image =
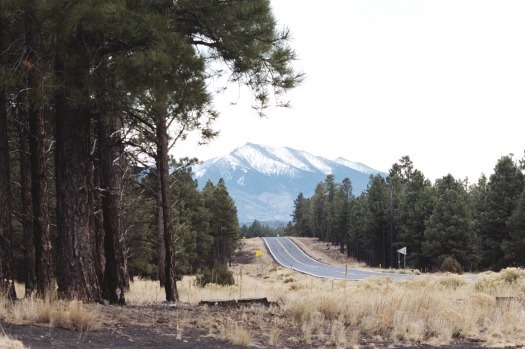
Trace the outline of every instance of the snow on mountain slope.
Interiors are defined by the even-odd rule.
[[[365,173],[370,174],[374,174],[378,172],[378,171],[361,163],[357,162],[350,161],[341,157],[340,157],[336,159],[335,158],[334,162],[356,170]]]
[[[223,178],[230,194],[236,203],[240,223],[251,223],[255,219],[262,221],[272,221],[276,220],[286,222],[290,220],[293,209],[293,202],[300,192],[307,197],[312,195],[317,183],[325,180],[327,174],[333,174],[338,183],[347,177],[351,180],[355,194],[359,195],[367,186],[370,174],[380,174],[380,172],[365,165],[340,158],[334,161],[302,151],[289,148],[279,148],[248,143],[244,146],[238,148],[227,155],[211,159],[193,167],[194,175],[198,182],[201,189],[209,179],[214,183]]]
[[[311,154],[303,151],[300,151],[289,148],[281,148],[257,145],[249,143],[244,146],[236,149],[226,156],[211,159],[200,165],[195,166],[194,170],[197,179],[204,176],[207,168],[214,164],[220,163],[221,167],[235,170],[239,168],[248,168],[267,175],[287,175],[292,176],[300,171],[315,172],[320,172],[328,174],[333,172],[333,167],[331,161]]]
[[[296,172],[293,165],[274,156],[262,147],[248,143],[245,147],[238,148],[229,155],[240,161],[243,165],[251,168],[261,173],[270,175],[275,174],[285,174],[292,175]]]

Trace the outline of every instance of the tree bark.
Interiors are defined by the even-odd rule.
[[[11,225],[11,199],[10,184],[9,151],[7,125],[7,118],[5,90],[1,88],[0,93],[0,293],[2,293],[4,284],[2,280],[8,280],[12,278],[11,240],[12,236]]]
[[[49,207],[47,169],[47,156],[44,143],[45,139],[45,134],[44,113],[42,107],[32,108],[30,115],[30,127],[31,135],[30,140],[32,183],[33,214],[34,220],[33,224],[36,265],[37,289],[38,294],[43,297],[51,290],[54,276],[53,268],[52,247],[50,229]]]
[[[8,292],[10,290],[5,288],[5,284],[2,280],[11,280],[13,275],[12,270],[12,253],[11,242],[12,238],[11,217],[11,203],[10,180],[9,148],[8,139],[7,114],[7,102],[5,89],[2,85],[0,88],[0,293]],[[0,13],[0,52],[4,52],[4,34],[3,29],[4,24],[3,19],[3,13]],[[11,291],[10,295],[16,297]]]
[[[161,192],[162,210],[164,234],[165,255],[165,283],[166,301],[170,302],[174,302],[179,300],[178,292],[176,286],[174,271],[174,246],[172,228],[171,202],[169,178],[169,167],[168,146],[169,140],[168,136],[166,115],[162,111],[158,117],[156,128],[157,136],[157,148],[159,163],[159,176]]]
[[[37,70],[39,65],[37,53],[40,49],[40,33],[36,27],[37,23],[34,12],[35,5],[31,2],[26,11],[26,36],[25,40],[27,54],[26,61],[32,63],[28,65],[27,82],[27,89],[29,97],[27,99],[29,126],[29,145],[31,176],[31,193],[33,221],[32,225],[33,235],[32,239],[34,252],[34,272],[36,276],[36,286],[39,296],[44,297],[51,288],[54,275],[53,268],[48,196],[47,161],[47,156],[45,146],[46,135],[45,128],[45,114],[41,94],[41,85]]]
[[[165,244],[164,239],[164,222],[163,218],[162,195],[160,181],[160,174],[158,170],[160,167],[160,163],[157,159],[156,166],[157,164],[157,169],[155,172],[155,181],[156,185],[155,190],[156,210],[155,215],[157,236],[158,250],[158,276],[161,287],[165,287],[165,274],[166,252]]]
[[[29,115],[29,111],[27,107],[21,107],[18,114],[19,120],[19,125],[18,129],[19,137],[19,153],[21,194],[22,214],[22,225],[24,241],[25,283],[25,297],[31,296],[37,287],[34,229],[33,201],[32,194],[32,174],[30,148]],[[26,98],[18,102],[22,105],[30,103],[29,98]]]
[[[106,260],[102,289],[103,297],[113,304],[125,305],[125,292],[129,285],[124,231],[121,217],[122,213],[123,177],[124,173],[123,164],[123,145],[121,137],[122,123],[121,118],[115,117],[108,121],[98,120],[98,137],[100,144],[100,158],[101,180],[102,203],[104,230],[104,248]]]
[[[56,111],[56,180],[57,202],[58,254],[58,282],[59,294],[66,298],[76,298],[88,302],[100,300],[100,286],[96,275],[95,264],[93,259],[94,239],[90,225],[93,208],[90,198],[91,174],[90,144],[91,116],[90,110],[82,102],[75,99],[71,92],[83,89],[82,80],[82,73],[88,72],[89,62],[82,62],[83,57],[81,47],[83,40],[80,36],[74,44],[70,44],[70,56],[75,57],[75,64],[66,67],[57,56],[55,73],[59,81],[63,81],[63,87],[57,92]]]
[[[101,181],[102,173],[100,162],[100,155],[98,155],[93,161],[93,184],[91,190],[91,198],[93,202],[93,206],[94,212],[92,216],[92,228],[94,240],[94,244],[93,255],[96,273],[99,284],[102,285],[104,281],[104,273],[106,262],[104,247],[105,232],[104,231],[104,215],[102,207]],[[100,145],[99,143],[99,149],[98,154],[100,154]]]

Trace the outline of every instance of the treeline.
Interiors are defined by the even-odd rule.
[[[255,107],[262,113],[269,104],[269,94],[275,94],[277,104],[287,104],[280,98],[302,78],[289,66],[295,55],[288,45],[288,31],[278,31],[268,0],[219,1],[215,0],[140,1],[136,0],[99,1],[95,0],[1,1],[0,14],[0,280],[11,280],[18,275],[25,282],[27,296],[34,293],[42,297],[57,286],[60,297],[94,301],[106,300],[112,303],[124,303],[129,277],[127,248],[125,213],[134,194],[129,188],[134,168],[152,167],[150,186],[154,200],[158,237],[156,248],[163,248],[164,264],[159,276],[163,275],[167,301],[178,300],[175,268],[186,270],[183,264],[176,266],[181,247],[178,234],[180,213],[173,195],[173,183],[170,177],[170,150],[190,132],[199,132],[204,143],[217,135],[212,125],[218,114],[212,107],[211,81],[222,91],[221,80],[247,86],[253,93]],[[214,251],[222,261],[229,251]]]
[[[340,250],[349,256],[373,266],[392,268],[398,267],[397,250],[406,247],[408,253],[406,257],[407,266],[423,270],[447,269],[443,262],[459,265],[462,270],[498,270],[510,266],[525,266],[525,201],[524,178],[525,158],[515,163],[510,155],[499,159],[490,178],[482,175],[477,183],[471,184],[466,180],[457,180],[450,174],[431,183],[421,171],[413,168],[413,163],[407,155],[392,166],[387,177],[379,175],[371,176],[366,190],[359,196],[353,195],[351,182],[348,178],[337,184],[333,175],[328,175],[324,181],[318,184],[312,197],[306,198],[300,193],[294,203],[292,234],[315,237],[340,246]]]
[[[290,233],[292,228],[291,222],[286,226],[280,225],[276,227],[273,227],[267,224],[262,223],[258,220],[254,220],[250,226],[243,224],[240,229],[241,235],[243,237],[249,238],[254,237],[261,237],[282,236],[286,235]]]

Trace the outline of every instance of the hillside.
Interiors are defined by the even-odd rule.
[[[382,173],[365,165],[342,158],[331,160],[303,151],[285,147],[281,148],[248,143],[224,156],[214,158],[193,167],[193,171],[201,189],[209,179],[214,183],[223,178],[230,194],[236,203],[240,223],[251,223],[254,219],[264,222],[274,221],[289,222],[293,208],[293,202],[300,192],[308,197],[312,195],[316,184],[325,179],[328,174],[333,174],[338,181],[348,177],[352,182],[354,194],[358,195],[366,188],[370,175]]]

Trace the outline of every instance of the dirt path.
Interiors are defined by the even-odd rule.
[[[29,325],[13,325],[0,322],[4,332],[11,338],[22,341],[27,348],[35,349],[44,348],[64,349],[69,348],[112,348],[116,349],[145,348],[178,348],[182,349],[201,348],[244,348],[241,346],[236,346],[229,342],[207,337],[197,331],[178,337],[176,329],[165,326],[155,326],[123,325],[106,327],[91,333],[83,334],[64,329]]]

